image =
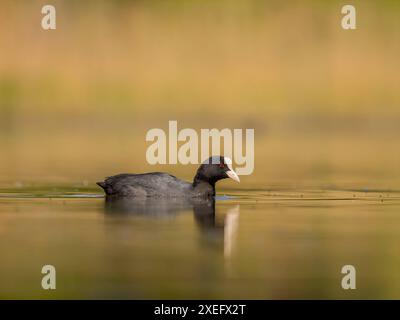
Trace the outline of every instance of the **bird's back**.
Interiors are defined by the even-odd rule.
[[[96,183],[102,187],[107,195],[120,196],[143,197],[179,197],[190,196],[191,188],[191,184],[185,181],[183,181],[170,174],[158,172],[152,172],[154,173],[134,174],[121,174],[109,177],[103,182]]]

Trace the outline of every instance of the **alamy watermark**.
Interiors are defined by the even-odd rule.
[[[44,14],[41,21],[41,25],[44,30],[55,30],[56,28],[56,10],[54,6],[52,5],[44,5],[41,10],[41,13]]]
[[[346,275],[342,278],[341,284],[342,288],[342,289],[347,290],[352,289],[352,290],[356,289],[356,268],[352,265],[344,265],[341,270],[341,273]]]
[[[344,14],[341,21],[341,25],[343,29],[347,30],[351,29],[352,30],[356,29],[356,8],[352,5],[344,5],[341,10],[341,13]]]
[[[347,4],[348,5],[343,5],[340,12],[344,15],[341,20],[341,25],[343,29],[347,30],[352,29],[352,30],[356,29],[356,10],[355,6]],[[43,16],[41,21],[41,25],[44,30],[56,30],[56,10],[55,6],[51,5],[44,5],[41,10],[41,13],[45,16]]]
[[[54,266],[52,265],[44,265],[42,268],[41,273],[44,274],[43,279],[42,277],[41,285],[44,290],[55,290],[56,288],[56,270]]]
[[[238,175],[251,175],[254,169],[254,129],[246,129],[243,135],[243,129],[200,129],[200,135],[196,130],[189,128],[178,130],[178,126],[177,121],[169,121],[168,129],[168,133],[159,128],[154,128],[149,130],[146,135],[146,141],[154,142],[147,148],[146,155],[146,159],[149,164],[199,164],[210,157],[210,155],[222,155],[233,160],[232,161],[236,166],[235,170]],[[221,139],[223,139],[223,152],[221,148]],[[245,148],[243,145],[243,136],[245,136]],[[178,147],[179,142],[184,142]]]

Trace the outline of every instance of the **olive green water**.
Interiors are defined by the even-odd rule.
[[[220,190],[215,207],[215,215],[200,216],[192,209],[186,209],[141,213],[108,211],[104,199],[96,189],[56,188],[44,189],[16,188],[2,190],[0,201],[0,298],[127,298],[132,299],[155,298],[254,298],[258,299],[337,298],[341,299],[364,298],[400,298],[400,191],[380,190],[342,190],[332,189],[316,190],[280,189]],[[341,267],[348,264],[355,266],[357,273],[356,290],[342,290],[341,285]],[[56,267],[56,290],[46,291],[41,288],[41,267],[48,264]]]

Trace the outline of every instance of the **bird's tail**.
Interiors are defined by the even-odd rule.
[[[105,182],[97,182],[96,184],[98,185],[105,190],[106,190],[106,186],[107,187]]]

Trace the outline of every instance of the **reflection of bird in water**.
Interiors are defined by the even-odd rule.
[[[183,211],[193,210],[199,214],[206,216],[214,212],[214,199],[199,199],[195,198],[191,199],[171,198],[140,198],[118,197],[107,197],[105,203],[105,212],[109,214],[120,214],[143,215],[151,217],[161,217],[171,215],[175,215]]]
[[[105,213],[111,215],[136,215],[160,218],[174,216],[185,211],[193,210],[194,217],[197,225],[201,231],[202,239],[202,243],[209,247],[223,247],[224,256],[227,257],[231,256],[235,238],[238,227],[239,215],[239,205],[229,208],[226,213],[216,214],[215,203],[214,198],[208,199],[204,199],[192,198],[188,199],[168,198],[149,198],[111,197],[107,197],[105,203]]]
[[[228,209],[226,213],[221,213],[217,214],[215,208],[215,202],[213,202],[211,206],[194,206],[194,216],[197,223],[202,232],[204,243],[213,246],[214,244],[220,248],[222,244],[225,258],[231,256],[238,227],[240,210],[238,205]]]
[[[230,257],[232,253],[237,232],[239,223],[239,217],[240,209],[239,205],[237,205],[233,208],[229,209],[225,217],[224,238],[224,253],[225,257]]]

